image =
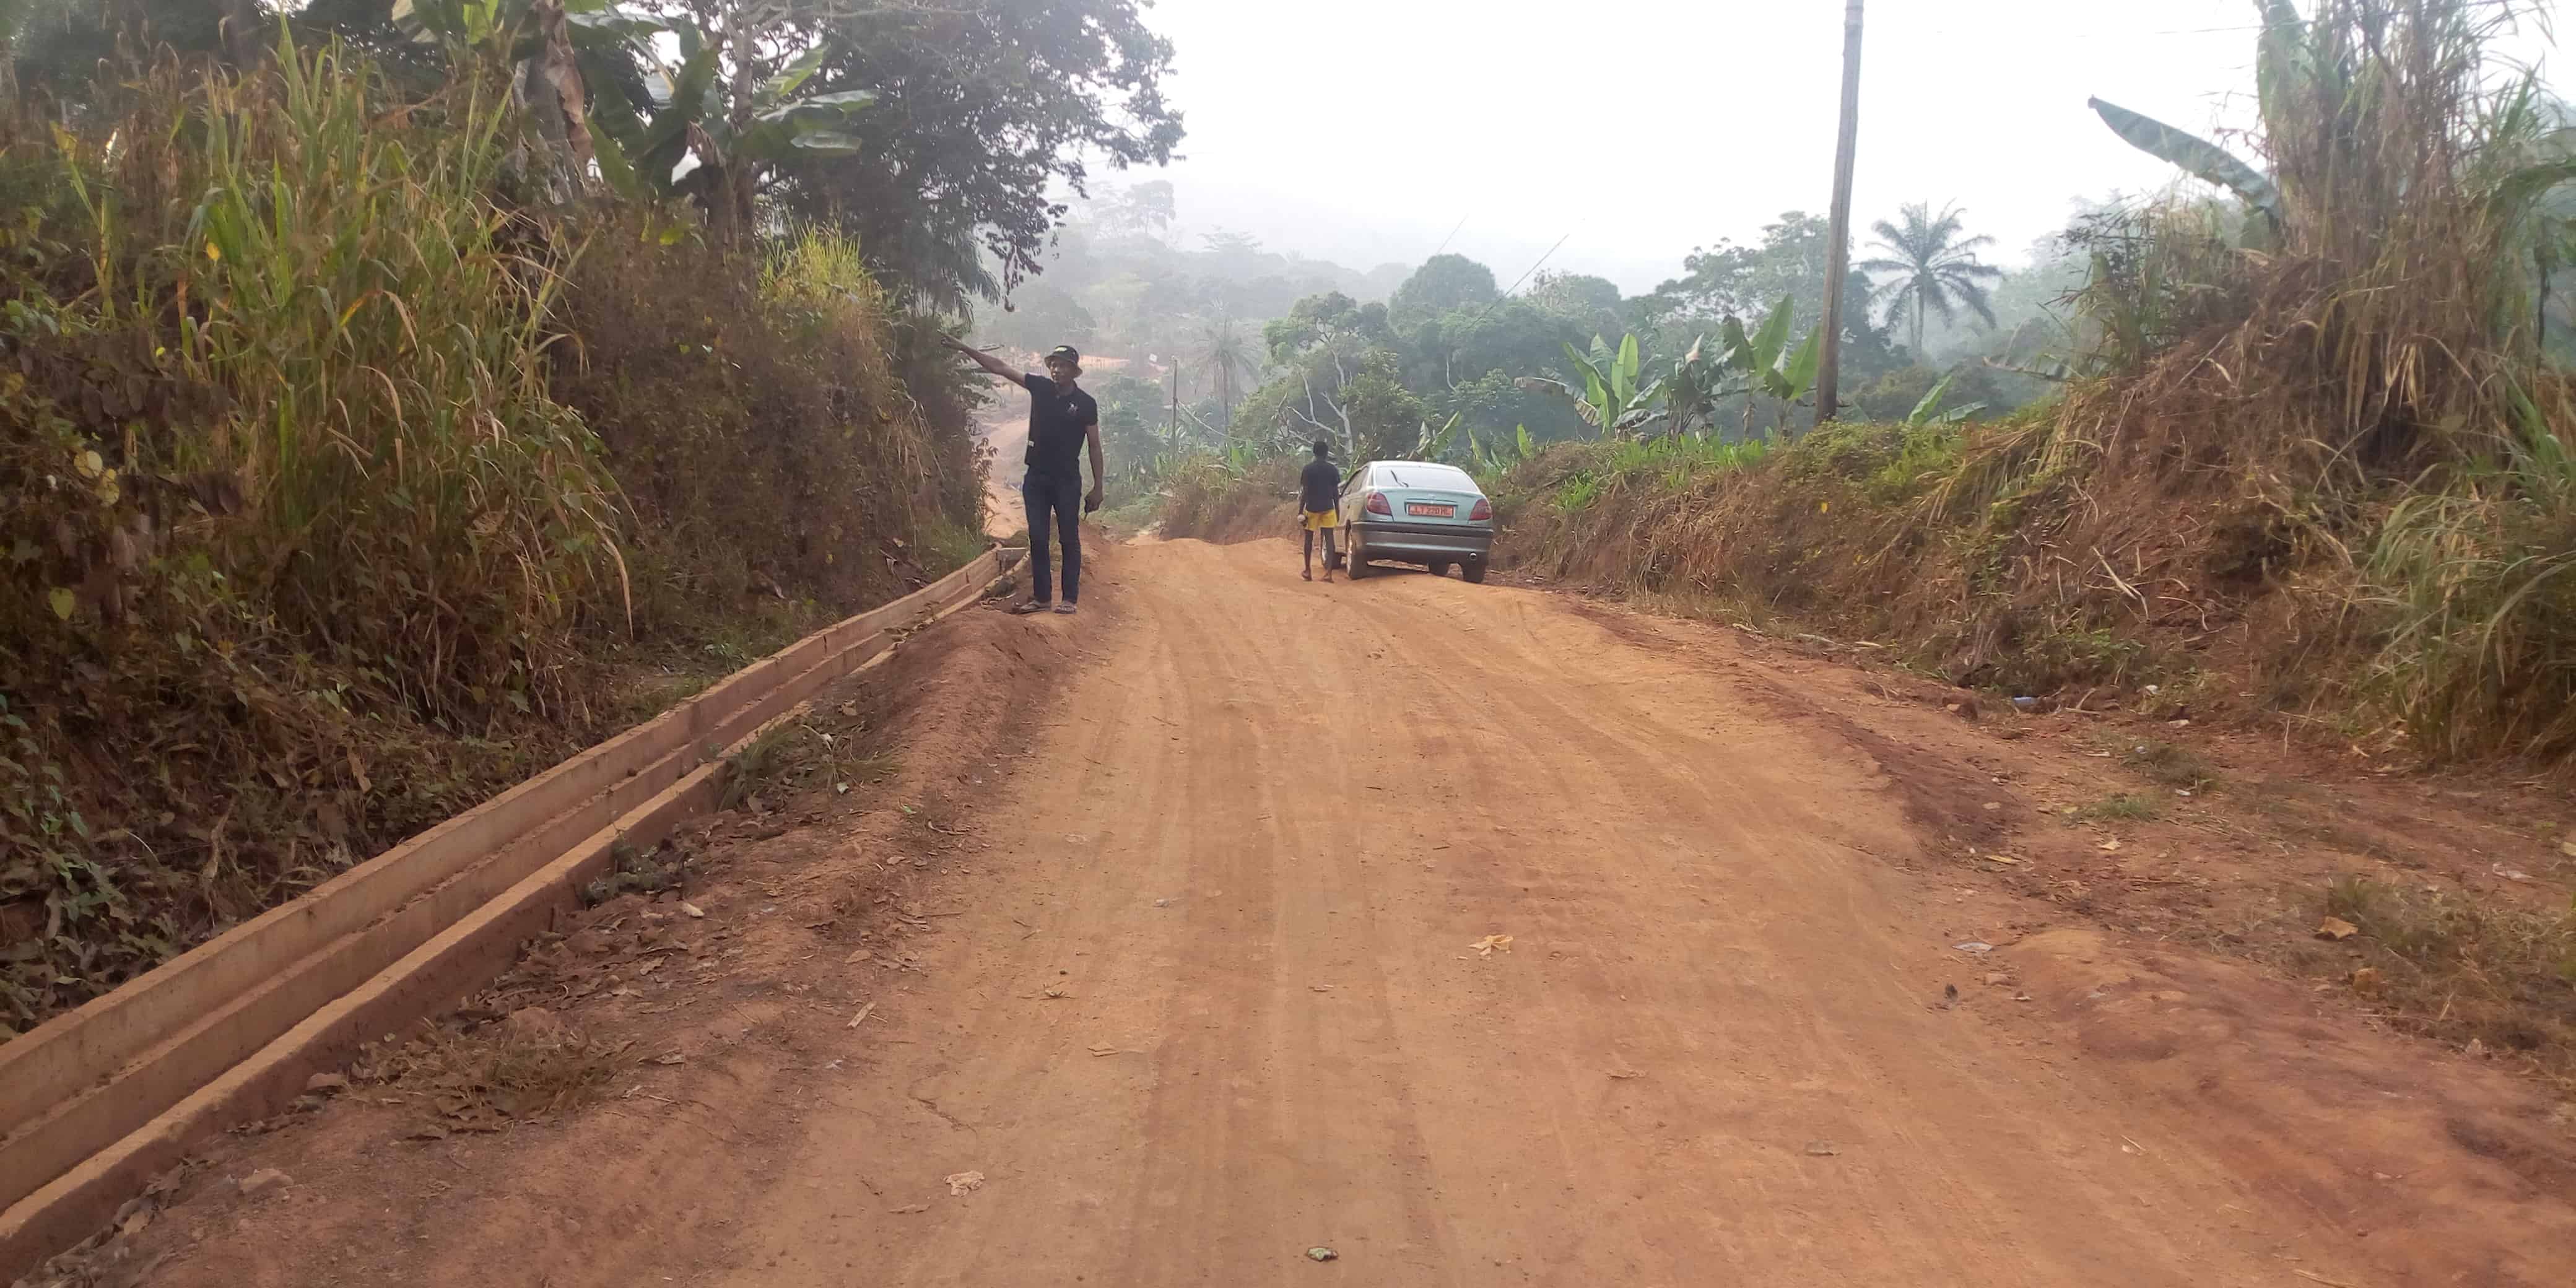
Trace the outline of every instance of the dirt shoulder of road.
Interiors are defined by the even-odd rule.
[[[914,941],[954,915],[953,884],[985,861],[970,824],[1014,771],[1082,648],[1068,618],[1009,616],[999,598],[957,615],[908,642],[886,665],[834,684],[764,747],[754,746],[751,792],[627,867],[631,886],[529,947],[516,967],[457,1011],[382,1041],[345,1074],[324,1076],[294,1112],[235,1131],[159,1182],[97,1238],[21,1282],[53,1288],[138,1284],[562,1283],[603,1275],[640,1282],[672,1273],[672,1248],[723,1248],[750,1194],[696,1184],[710,1150],[774,1167],[824,1083],[904,1006],[922,978]],[[1083,619],[1094,632],[1114,624],[1114,612]]]
[[[2279,739],[2120,710],[2033,712],[1884,664],[1869,645],[1665,619],[1575,595],[1580,610],[1634,642],[1763,676],[1773,708],[1894,763],[1939,863],[1955,876],[2025,898],[2031,927],[2081,920],[2160,951],[2185,948],[2243,959],[2275,972],[2374,1026],[2435,1040],[2454,1053],[2537,1079],[2560,1095],[2576,1095],[2576,937],[2576,802],[2554,781],[2484,772],[2419,773],[2358,752],[2340,761]]]
[[[2379,1264],[2405,1283],[2533,1283],[2494,1243],[2497,1229],[2532,1231],[2534,1248],[2576,1246],[2576,1101],[2563,1046],[2546,1046],[2529,1025],[2566,1014],[2566,997],[2503,1006],[2454,974],[2448,1014],[2428,1015],[2422,986],[2397,1003],[2406,961],[2335,917],[2355,879],[2426,902],[2476,906],[2546,922],[2565,909],[2576,866],[2562,849],[2569,803],[2544,783],[2357,772],[2263,741],[2125,713],[1996,711],[1990,699],[1879,664],[1863,646],[1657,617],[1575,595],[1576,611],[1634,643],[1724,674],[1776,718],[1857,753],[1854,769],[1898,795],[1921,848],[1893,859],[1953,910],[1935,930],[1955,943],[1963,1005],[2022,1035],[2052,1063],[2110,1092],[2193,1116],[2206,1127],[2201,1144],[2247,1176],[2362,1237],[2383,1233]]]

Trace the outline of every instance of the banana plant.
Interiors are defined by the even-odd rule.
[[[1543,377],[1526,376],[1515,379],[1515,386],[1529,392],[1551,393],[1571,401],[1579,418],[1602,437],[1623,436],[1637,432],[1661,417],[1659,381],[1641,388],[1638,384],[1641,357],[1635,334],[1628,334],[1614,353],[1598,335],[1593,339],[1593,353],[1588,357],[1569,343],[1562,346],[1572,369],[1582,375],[1584,387],[1580,392],[1567,383]]]
[[[1463,412],[1453,414],[1443,426],[1435,431],[1427,420],[1421,422],[1414,454],[1415,460],[1436,461],[1447,453],[1463,418]]]
[[[1674,361],[1672,371],[1660,381],[1661,396],[1673,435],[1702,436],[1715,425],[1716,403],[1730,392],[1729,369],[1710,351],[1706,334],[1696,336],[1685,356]]]
[[[1808,395],[1813,389],[1821,354],[1821,329],[1811,332],[1804,344],[1784,359],[1783,352],[1794,321],[1794,299],[1785,295],[1757,331],[1748,336],[1739,320],[1731,316],[1722,323],[1721,338],[1725,346],[1722,362],[1742,380],[1745,389],[1792,403]]]
[[[1942,410],[1941,405],[1956,377],[1954,372],[1945,376],[1932,387],[1907,416],[1906,424],[1910,427],[1957,424],[1986,409],[1985,403],[1970,403],[1957,408]]]
[[[620,11],[606,0],[395,0],[389,15],[396,26],[416,43],[442,45],[459,58],[485,57],[505,59],[545,152],[540,183],[559,205],[588,190],[598,139],[590,127],[591,95],[609,86],[640,57],[659,22]]]
[[[863,145],[847,128],[877,97],[867,89],[808,94],[804,89],[836,48],[827,40],[816,43],[771,74],[754,79],[727,59],[722,35],[711,37],[692,23],[669,26],[680,57],[674,64],[656,64],[644,78],[652,109],[649,115],[611,86],[595,95],[601,172],[612,187],[629,196],[681,196],[696,199],[722,234],[735,235],[750,225],[753,201],[764,181],[782,167],[802,161],[854,155]],[[692,156],[698,163],[683,174],[680,163]]]
[[[1500,476],[1514,466],[1537,456],[1537,447],[1525,424],[1517,425],[1515,437],[1498,446],[1490,446],[1479,440],[1471,426],[1468,431],[1469,456],[1480,477],[1491,478]]]

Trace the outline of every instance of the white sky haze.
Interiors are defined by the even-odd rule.
[[[1602,274],[1634,293],[1676,274],[1687,251],[1726,236],[1747,242],[1784,209],[1825,210],[1829,202],[1842,46],[1842,0],[1351,0],[1155,0],[1147,19],[1177,46],[1169,97],[1186,113],[1185,159],[1171,167],[1185,237],[1223,226],[1260,236],[1267,246],[1367,269],[1389,260],[1418,263],[1465,217],[1451,248],[1487,263],[1506,286],[1561,236],[1571,235],[1547,267]],[[1854,239],[1906,201],[1959,202],[1971,229],[1997,238],[1994,262],[2018,262],[2031,239],[2062,227],[2072,198],[2164,187],[2175,172],[2119,141],[2085,106],[2090,94],[2200,132],[2244,123],[2251,109],[2253,0],[1871,0],[1867,7]],[[2535,32],[2515,52],[2530,58],[2544,49]]]

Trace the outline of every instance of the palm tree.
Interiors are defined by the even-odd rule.
[[[1922,334],[1927,310],[1938,314],[1946,323],[1955,319],[1957,307],[1964,305],[1991,326],[1997,325],[1985,283],[2002,278],[2003,270],[1980,263],[1975,252],[1992,244],[1991,236],[1962,237],[1961,213],[1954,204],[1934,218],[1925,202],[1902,207],[1902,228],[1883,219],[1874,224],[1875,246],[1890,252],[1890,256],[1864,262],[1857,267],[1865,274],[1893,273],[1897,275],[1875,285],[1871,300],[1885,306],[1885,320],[1892,325],[1901,314],[1907,318],[1913,359],[1922,363]]]
[[[1230,314],[1221,313],[1207,323],[1203,332],[1204,359],[1212,364],[1221,402],[1221,419],[1230,427],[1231,405],[1235,392],[1235,375],[1238,371],[1257,378],[1258,368],[1252,357],[1252,351]]]

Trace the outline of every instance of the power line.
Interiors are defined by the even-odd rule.
[[[1463,229],[1464,224],[1473,212],[1463,216],[1433,252],[1433,258],[1444,252],[1459,231]]]
[[[1527,270],[1503,293],[1506,298],[1514,291],[1554,254],[1571,237],[1571,230],[1563,236]]]
[[[1474,318],[1469,323],[1470,328],[1479,323],[1515,291],[1571,237],[1571,230],[1566,234],[1535,262],[1508,288]]]

